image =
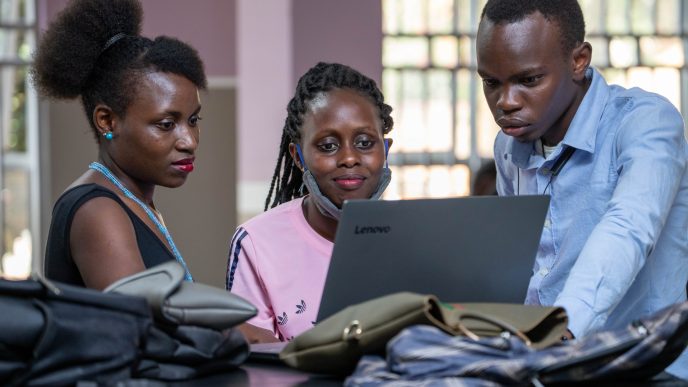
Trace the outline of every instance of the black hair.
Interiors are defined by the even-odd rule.
[[[88,120],[98,139],[96,128],[91,116],[96,106],[101,103],[110,107],[116,115],[124,116],[127,108],[133,101],[138,82],[143,74],[152,71],[168,72],[186,77],[200,89],[206,89],[207,82],[202,61],[194,48],[174,38],[161,36],[153,40],[140,36],[143,11],[138,0],[71,0],[43,34],[34,57],[34,62],[31,72],[33,81],[40,93],[47,97],[61,99],[72,99],[80,96]]]
[[[541,13],[548,21],[556,23],[559,27],[561,35],[563,48],[565,53],[569,53],[578,44],[584,42],[585,30],[585,22],[581,8],[577,0],[489,0],[484,7],[481,15],[481,19],[486,18],[496,24],[505,23],[512,23],[520,21],[537,11]]]
[[[265,204],[265,210],[304,195],[307,192],[300,192],[302,181],[302,173],[291,157],[289,150],[289,143],[298,143],[301,137],[300,128],[303,123],[303,118],[309,107],[308,103],[320,93],[335,89],[351,89],[370,99],[378,109],[383,134],[389,133],[393,126],[393,120],[390,114],[393,109],[384,102],[384,96],[373,80],[354,69],[342,64],[320,62],[309,70],[299,79],[294,96],[287,105],[287,117],[284,124],[277,162],[271,182],[270,189]],[[274,201],[270,202],[274,191]]]

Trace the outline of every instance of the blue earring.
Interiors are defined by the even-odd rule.
[[[388,168],[388,161],[389,143],[389,139],[384,139],[383,143],[384,143],[385,161],[385,167]]]
[[[307,169],[303,156],[301,149],[299,144],[295,144],[296,146],[297,153],[299,157],[299,159],[303,169],[303,171],[307,170]]]
[[[113,139],[114,136],[112,132],[107,132],[103,134],[103,137],[107,140],[109,141]]]
[[[297,153],[302,167],[302,172],[305,172],[307,169],[305,163],[300,146],[299,144],[295,144],[296,146]],[[299,193],[302,197],[304,195],[305,183],[302,179],[302,183],[299,189]]]

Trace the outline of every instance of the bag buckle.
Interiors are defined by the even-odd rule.
[[[353,320],[343,329],[342,340],[345,341],[350,341],[359,340],[359,339],[363,332],[361,324],[359,320]]]

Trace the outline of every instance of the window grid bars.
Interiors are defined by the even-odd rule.
[[[39,152],[40,143],[38,133],[38,97],[27,76],[25,80],[26,103],[27,105],[25,114],[26,146],[25,154],[14,154],[5,152],[4,141],[4,133],[0,133],[0,193],[4,192],[6,182],[5,177],[7,168],[20,169],[26,171],[28,178],[29,205],[28,224],[31,236],[31,263],[33,270],[40,269],[41,263],[40,254],[42,250],[42,245],[40,241],[41,221],[41,194],[40,190],[41,184]],[[2,37],[6,39],[14,32],[24,33],[31,31],[36,38],[39,32],[35,16],[37,10],[35,0],[25,0],[24,6],[26,13],[21,21],[0,21],[0,29],[3,33]],[[17,68],[30,66],[33,61],[21,59],[15,50],[11,53],[15,56],[0,58],[0,75],[6,68]],[[4,200],[0,200],[0,251],[0,259],[2,259],[7,251],[5,243],[6,215],[7,213]],[[0,84],[0,87],[13,87],[13,85]],[[0,104],[3,103],[2,99],[4,92],[0,94]],[[36,49],[34,37],[33,43],[32,50]]]

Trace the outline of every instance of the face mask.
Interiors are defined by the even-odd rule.
[[[340,220],[342,211],[328,198],[321,192],[315,178],[305,165],[301,151],[300,146],[296,144],[298,156],[304,168],[303,177],[303,184],[308,190],[316,206],[321,214],[336,220]],[[380,198],[391,181],[391,171],[386,162],[382,175],[375,191],[370,197],[371,200],[377,200]],[[384,140],[385,150],[385,158],[387,157],[388,147],[388,141]]]
[[[342,210],[335,205],[331,200],[321,193],[314,177],[309,170],[305,170],[303,174],[303,183],[310,193],[311,198],[322,215],[338,220],[341,218]],[[389,168],[385,167],[375,192],[370,197],[371,200],[378,200],[382,195],[384,191],[391,181],[391,171]]]

